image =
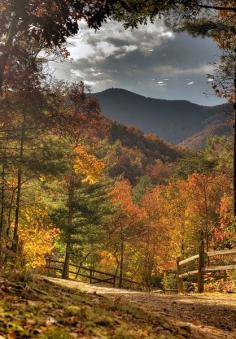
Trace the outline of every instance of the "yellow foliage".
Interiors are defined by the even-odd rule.
[[[41,267],[45,265],[45,256],[51,252],[54,246],[55,240],[59,233],[59,230],[51,227],[53,226],[48,223],[48,216],[46,211],[39,207],[28,207],[23,212],[23,221],[20,227],[19,234],[20,238],[23,242],[23,255],[26,262],[26,266],[29,268]]]
[[[92,184],[96,182],[101,174],[104,168],[104,166],[103,162],[98,160],[95,156],[87,152],[86,148],[82,145],[78,145],[74,150],[75,158],[74,165],[74,169],[76,173],[81,175],[85,178],[81,181],[88,183],[88,184]]]

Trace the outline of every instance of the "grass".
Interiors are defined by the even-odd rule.
[[[162,339],[185,338],[195,338],[189,329],[178,327],[170,323],[167,319],[162,316],[153,316],[137,307],[122,303],[117,300],[113,301],[101,296],[82,293],[77,290],[65,288],[54,284],[42,278],[26,278],[17,276],[12,279],[0,278],[1,283],[0,292],[0,336],[8,339],[27,338],[58,339],[81,338],[103,338],[122,339],[157,338]]]

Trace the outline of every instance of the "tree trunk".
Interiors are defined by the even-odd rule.
[[[17,13],[16,12],[9,27],[9,31],[4,48],[5,51],[4,52],[0,58],[0,95],[2,92],[2,88],[4,80],[4,72],[7,65],[7,63],[11,54],[11,50],[13,46],[14,40],[15,35],[17,31],[18,21],[19,21],[19,17]]]
[[[235,64],[234,72],[234,105],[233,103],[234,109],[234,119],[233,123],[234,133],[234,144],[233,159],[234,157],[233,168],[234,171],[233,176],[234,176],[233,179],[234,204],[233,206],[234,216],[236,216],[236,66]],[[236,64],[236,47],[234,52],[235,56],[235,62]]]
[[[69,265],[70,261],[71,245],[71,235],[69,234],[67,239],[66,248],[65,258],[63,267],[62,278],[64,279],[68,279],[69,277]]]
[[[124,258],[124,247],[125,249],[124,242],[123,225],[121,225],[121,227],[120,232],[121,230],[120,237],[120,267],[119,284],[119,288],[123,287],[122,286],[123,274]]]
[[[11,194],[11,196],[9,208],[7,222],[7,228],[6,233],[8,237],[10,236],[10,232],[12,217],[13,205],[15,193],[15,189],[14,188]]]
[[[19,219],[20,207],[21,199],[22,179],[22,165],[24,148],[25,136],[25,113],[24,113],[21,131],[20,147],[19,162],[17,178],[17,184],[16,201],[15,218],[14,227],[13,240],[13,244],[12,249],[17,252],[18,242],[18,237]]]
[[[182,257],[178,257],[176,262],[177,270],[177,278],[178,292],[180,293],[184,293],[184,286],[183,277],[181,276],[182,274],[182,268],[180,264],[178,263],[183,259]]]
[[[199,252],[198,269],[198,293],[203,293],[204,291],[204,277],[205,259],[205,251],[204,240],[202,240],[200,241]]]
[[[2,266],[3,265],[4,257],[3,251],[4,249],[4,239],[5,219],[5,179],[5,162],[3,159],[2,171],[1,180],[2,178],[1,196],[1,207],[0,232],[0,270]]]
[[[73,176],[71,176],[68,189],[68,233],[66,245],[66,250],[64,264],[63,268],[62,277],[64,279],[68,279],[69,277],[69,268],[71,249],[71,233],[72,229],[73,213],[73,206],[72,206],[74,195],[74,180]]]

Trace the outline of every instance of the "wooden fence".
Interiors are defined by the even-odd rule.
[[[184,293],[184,278],[191,276],[197,276],[198,280],[198,292],[203,294],[204,290],[204,277],[205,273],[221,271],[236,270],[236,264],[232,264],[224,265],[226,264],[218,265],[211,265],[210,262],[212,258],[222,257],[235,256],[236,258],[236,248],[232,249],[219,250],[206,252],[204,249],[204,241],[201,241],[199,248],[199,253],[183,260],[181,257],[177,258],[177,274],[178,290],[180,293]],[[197,269],[184,272],[183,267],[188,264],[193,262],[197,260]]]
[[[70,263],[70,270],[69,268],[70,279],[77,280],[79,277],[86,278],[87,281],[92,284],[107,284],[113,287],[119,287],[120,277],[114,274],[105,272],[103,271],[97,270],[83,266]],[[46,262],[46,269],[49,274],[53,273],[54,277],[58,272],[61,277],[62,274],[64,261],[57,260],[51,257],[47,257]],[[122,278],[121,284],[122,288],[137,290],[144,290],[145,286],[142,284],[127,278]]]

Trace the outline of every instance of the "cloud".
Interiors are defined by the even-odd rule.
[[[88,30],[83,24],[79,35],[76,39],[70,40],[70,51],[73,58],[70,62],[60,63],[51,63],[51,67],[55,69],[55,74],[58,78],[71,81],[85,81],[91,88],[94,93],[112,87],[120,87],[151,97],[159,97],[167,99],[186,99],[201,103],[215,100],[212,95],[206,99],[202,93],[207,91],[206,74],[213,74],[214,67],[208,63],[215,60],[219,52],[215,44],[209,39],[194,38],[182,33],[175,35],[166,28],[163,22],[159,21],[152,25],[141,26],[139,30],[125,30],[120,23],[109,22],[96,33],[92,30]],[[194,81],[194,86],[190,85],[186,84]],[[210,89],[210,81],[208,81]]]
[[[166,83],[162,82],[164,81],[159,81],[158,80],[157,85],[162,86],[166,86]]]
[[[77,60],[90,57],[98,60],[107,58],[107,57],[115,54],[118,59],[135,50],[143,51],[143,53],[152,53],[156,47],[161,45],[165,40],[174,39],[174,33],[167,28],[162,20],[158,20],[153,24],[149,22],[147,25],[142,25],[137,29],[127,29],[125,30],[121,23],[110,21],[103,25],[99,31],[95,32],[87,27],[83,20],[80,24],[80,34],[75,38],[69,40],[69,50],[73,59]]]
[[[187,66],[183,64],[184,65],[182,65],[178,67],[169,65],[161,66],[162,65],[153,67],[153,71],[157,76],[161,77],[165,76],[172,77],[187,75],[200,75],[198,74],[204,75],[213,72],[214,68],[213,66],[206,64],[195,67],[183,68]]]

